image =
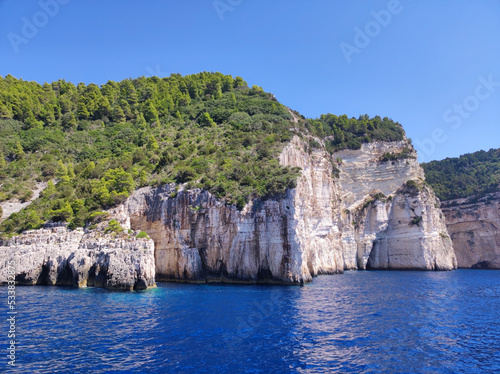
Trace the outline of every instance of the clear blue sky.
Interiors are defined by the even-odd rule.
[[[328,112],[356,117],[361,114],[388,116],[401,123],[420,151],[422,161],[440,159],[478,150],[500,147],[500,0],[394,0],[390,1],[276,0],[175,0],[166,1],[46,0],[38,1],[0,0],[0,75],[12,74],[16,77],[43,83],[62,78],[72,82],[99,83],[131,77],[156,75],[167,76],[171,73],[189,74],[204,71],[216,71],[242,77],[251,85],[256,84],[275,94],[281,102],[308,117],[315,117]],[[41,6],[55,1],[66,3],[57,7]],[[363,41],[357,30],[370,34]],[[378,21],[371,11],[382,12]],[[25,26],[26,20],[34,25],[35,29]]]

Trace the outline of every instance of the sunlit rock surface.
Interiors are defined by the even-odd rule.
[[[8,278],[9,263],[13,263],[18,284],[25,285],[56,285],[82,287],[88,286],[127,290],[144,289],[155,285],[154,244],[152,240],[132,238],[128,239],[118,238],[95,231],[85,232],[80,229],[72,231],[68,230],[64,227],[35,230],[26,232],[7,241],[0,243],[0,283],[6,283]]]
[[[155,253],[157,280],[204,282],[255,282],[301,283],[309,281],[318,274],[340,273],[345,269],[394,269],[451,270],[456,268],[456,261],[452,246],[438,202],[430,188],[423,181],[423,172],[415,158],[384,162],[380,160],[383,154],[400,152],[406,147],[410,147],[412,157],[417,155],[407,141],[364,145],[360,150],[339,152],[331,156],[322,149],[310,149],[299,137],[295,137],[279,156],[281,165],[300,167],[303,171],[295,189],[290,190],[281,200],[252,201],[241,211],[218,200],[208,192],[199,190],[183,190],[182,186],[170,185],[155,189],[148,187],[136,191],[126,203],[114,211],[124,225],[147,232],[155,242]],[[409,180],[417,180],[420,189],[409,191],[404,185]],[[340,178],[335,175],[333,164],[340,169]]]
[[[458,267],[465,268],[473,268],[500,269],[500,192],[496,192],[477,197],[445,201],[443,203],[443,211],[446,217],[447,225],[457,257]]]
[[[0,281],[5,282],[7,261],[14,259],[18,266],[16,279],[22,284],[45,284],[106,287],[113,289],[143,289],[154,285],[155,275],[157,281],[271,283],[299,284],[310,281],[315,275],[340,273],[347,269],[384,269],[451,270],[458,266],[439,203],[431,189],[425,184],[423,171],[416,160],[416,153],[407,141],[366,143],[358,150],[347,150],[330,155],[324,150],[321,139],[316,139],[319,148],[312,149],[307,138],[295,136],[278,157],[282,165],[302,168],[295,188],[287,191],[285,196],[265,201],[255,200],[248,203],[242,211],[217,199],[209,192],[197,189],[185,190],[183,186],[172,184],[156,188],[148,187],[137,190],[121,205],[109,211],[109,217],[118,220],[124,229],[145,231],[151,239],[105,235],[99,230],[88,231],[57,228],[27,232],[4,243],[0,248]],[[382,161],[383,154],[397,154],[404,151],[408,157],[392,161]]]
[[[455,256],[438,200],[429,186],[424,183],[424,171],[417,162],[416,153],[408,140],[397,142],[380,142],[363,144],[360,150],[346,150],[332,154],[333,158],[340,161],[340,183],[342,204],[342,237],[345,269],[403,269],[426,270],[451,270],[457,268]],[[410,150],[409,157],[391,161],[380,161],[385,153],[400,154],[404,149]],[[413,189],[405,187],[406,183],[411,180],[417,184],[419,188]]]

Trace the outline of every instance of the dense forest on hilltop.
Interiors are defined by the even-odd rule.
[[[491,149],[488,151],[480,151],[473,153],[463,155],[457,158],[449,158],[439,161],[434,161],[422,164],[425,174],[427,182],[432,186],[438,197],[442,200],[446,200],[469,197],[474,195],[497,191],[500,183],[500,149]]]
[[[323,114],[317,119],[307,119],[307,128],[313,134],[325,140],[325,147],[330,153],[344,149],[360,149],[362,144],[374,141],[399,141],[404,139],[405,133],[401,125],[386,117],[375,116],[374,118],[370,118],[367,114],[359,116],[359,118],[349,118],[345,115],[338,116],[331,114]]]
[[[110,81],[103,85],[81,83],[77,85],[61,80],[43,85],[8,76],[0,80],[0,202],[13,199],[30,200],[36,183],[47,182],[48,186],[34,202],[20,212],[14,214],[0,225],[0,231],[11,233],[40,227],[45,221],[66,221],[70,228],[89,224],[102,211],[125,200],[135,188],[150,185],[156,186],[167,183],[187,183],[189,188],[203,188],[241,209],[250,199],[277,196],[294,187],[299,170],[278,165],[277,155],[294,134],[308,139],[311,149],[320,145],[311,135],[324,139],[326,147],[330,152],[345,148],[359,149],[361,143],[376,140],[400,140],[405,136],[402,127],[388,118],[361,116],[357,119],[327,114],[316,120],[293,114],[270,94],[255,86],[249,88],[243,78],[205,72],[196,75],[127,79],[120,82]]]

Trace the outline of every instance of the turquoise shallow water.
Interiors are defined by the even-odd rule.
[[[0,369],[5,372],[30,373],[369,373],[500,373],[500,271],[459,270],[452,272],[349,272],[343,275],[321,276],[306,286],[257,286],[161,284],[156,289],[130,293],[112,292],[100,289],[79,289],[47,287],[17,287],[17,365],[15,371],[7,368],[7,288],[0,287],[1,339]]]

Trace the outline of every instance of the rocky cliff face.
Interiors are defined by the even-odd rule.
[[[348,150],[336,153],[332,156],[339,161],[340,175],[339,182],[341,190],[342,208],[342,231],[343,255],[346,269],[408,269],[431,270],[451,270],[457,267],[456,259],[446,227],[444,217],[439,208],[439,202],[430,188],[425,184],[423,171],[416,159],[416,153],[408,142],[406,140],[399,142],[382,142],[363,144],[361,150]],[[407,153],[407,157],[383,162],[385,154],[400,155],[404,149]],[[408,187],[407,181],[414,181]]]
[[[114,211],[124,225],[130,224],[133,229],[146,231],[155,242],[156,252],[157,280],[184,281],[208,281],[302,283],[309,281],[317,274],[341,272],[343,268],[340,234],[335,218],[338,202],[338,193],[331,177],[331,165],[326,152],[318,150],[308,154],[299,138],[294,138],[281,154],[280,160],[283,164],[302,167],[303,172],[295,189],[289,191],[281,200],[253,201],[240,212],[235,207],[224,204],[206,191],[196,190],[187,191],[171,185],[156,189],[146,188],[136,191],[124,206]]]
[[[452,246],[437,199],[425,183],[413,149],[406,141],[398,142],[364,144],[360,150],[349,150],[330,155],[321,147],[313,149],[296,135],[279,156],[280,164],[303,169],[295,187],[279,199],[251,202],[241,211],[216,199],[211,193],[197,189],[185,190],[183,186],[169,185],[158,188],[147,187],[135,191],[127,201],[109,212],[125,229],[144,230],[153,240],[116,240],[96,232],[56,230],[29,232],[4,244],[0,251],[0,265],[13,258],[22,265],[17,277],[22,284],[59,284],[79,286],[101,286],[110,288],[137,289],[154,285],[155,272],[157,281],[272,283],[305,283],[318,274],[340,273],[347,269],[395,269],[450,270],[456,268],[456,261]],[[405,151],[406,155],[391,161],[384,161],[384,154],[398,155]],[[6,279],[5,266],[1,267],[0,280]]]
[[[365,267],[371,269],[388,269],[447,270],[456,269],[457,263],[450,238],[447,232],[443,214],[435,207],[436,199],[432,191],[423,184],[419,184],[417,188],[410,188],[404,186],[397,190],[393,199],[367,208],[369,209],[382,210],[382,214],[375,213],[376,217],[382,217],[382,221],[377,218],[373,220],[368,215],[364,222],[369,222],[372,227],[372,221],[376,222],[376,226],[380,227],[382,222],[387,224],[384,230],[377,233]]]
[[[126,227],[146,231],[155,242],[155,253],[157,280],[204,282],[263,282],[300,283],[310,281],[315,275],[341,272],[345,269],[397,269],[450,270],[456,268],[456,261],[450,239],[437,200],[431,190],[423,183],[423,172],[416,160],[416,154],[407,142],[377,143],[363,145],[360,150],[339,152],[331,156],[322,149],[311,149],[295,136],[280,156],[280,164],[302,168],[302,173],[296,187],[280,200],[253,201],[240,211],[219,201],[208,192],[199,190],[184,190],[173,184],[156,189],[146,188],[136,191],[126,203],[113,212]],[[409,158],[392,161],[380,161],[385,153],[396,154],[410,148]],[[332,161],[338,158],[340,177],[336,177]],[[409,180],[416,180],[414,189],[404,185]]]
[[[152,240],[131,238],[129,239],[115,238],[110,235],[103,235],[97,231],[84,233],[81,229],[71,231],[62,226],[53,228],[29,231],[0,244],[0,283],[6,283],[8,276],[8,263],[13,260],[16,273],[16,281],[22,285],[57,285],[81,287],[90,286],[125,290],[144,289],[155,285],[154,244]]]
[[[443,202],[443,211],[446,217],[447,225],[455,250],[458,262],[458,267],[465,268],[479,268],[500,269],[500,192],[485,195],[478,198],[470,198],[451,200]]]

